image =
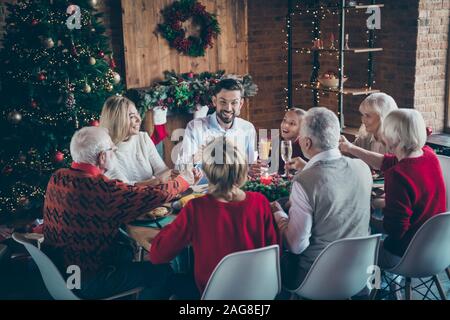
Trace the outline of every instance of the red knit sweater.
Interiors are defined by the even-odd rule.
[[[74,163],[71,169],[61,169],[55,172],[50,179],[47,189],[44,206],[44,220],[43,229],[46,249],[55,252],[52,257],[59,266],[64,268],[69,265],[79,265],[84,275],[91,275],[106,267],[114,253],[114,242],[119,232],[119,226],[130,222],[140,215],[173,198],[173,194],[184,191],[188,187],[187,183],[181,184],[175,181],[171,183],[155,186],[141,187],[131,186],[116,180],[109,180],[98,168],[88,164],[78,164]]]
[[[391,155],[385,155],[381,169],[384,173],[385,177],[386,206],[384,210],[384,228],[388,235],[385,241],[385,247],[391,252],[399,256],[403,255],[405,251],[417,230],[422,226],[425,221],[435,215],[446,211],[446,205],[445,186],[442,171],[438,160],[433,150],[426,146],[422,149],[424,153],[421,157],[404,159],[399,162],[395,156]]]
[[[253,249],[280,243],[280,239],[275,227],[274,221],[269,202],[262,194],[253,192],[246,192],[246,199],[238,202],[223,203],[216,200],[213,196],[209,195],[191,200],[172,223],[163,229],[153,241],[150,253],[150,260],[156,264],[169,262],[185,247],[191,243],[195,258],[195,279],[200,292],[204,290],[211,274],[216,266],[224,256],[234,252]]]

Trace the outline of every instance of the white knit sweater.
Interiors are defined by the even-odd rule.
[[[115,168],[106,172],[106,175],[111,179],[117,179],[127,183],[131,184],[153,178],[154,176],[158,176],[168,169],[158,153],[154,144],[146,132],[141,132],[137,135],[134,135],[127,141],[122,142],[117,145],[118,149],[116,153],[117,161]]]

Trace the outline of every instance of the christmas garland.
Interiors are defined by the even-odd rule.
[[[171,47],[186,55],[196,57],[205,55],[205,51],[208,47],[212,48],[213,42],[213,38],[217,38],[220,33],[220,27],[215,14],[211,14],[207,12],[205,7],[195,0],[181,0],[175,2],[161,11],[164,18],[164,23],[158,25],[158,30],[169,43]],[[197,37],[192,36],[186,37],[186,30],[182,28],[182,23],[192,18],[194,24],[200,26],[200,35]]]

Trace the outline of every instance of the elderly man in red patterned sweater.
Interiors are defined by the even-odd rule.
[[[105,129],[94,127],[87,127],[76,132],[72,139],[70,147],[72,157],[74,161],[70,169],[60,169],[52,175],[47,188],[44,209],[44,248],[63,271],[70,265],[80,266],[81,274],[81,287],[76,293],[82,297],[92,299],[105,297],[137,287],[143,287],[152,292],[154,298],[164,298],[163,290],[166,286],[166,282],[171,273],[169,265],[158,266],[153,265],[149,262],[131,262],[132,254],[121,255],[117,242],[119,227],[132,221],[142,214],[171,199],[174,195],[187,189],[189,185],[181,176],[168,184],[143,187],[131,186],[116,180],[109,180],[103,173],[114,165],[115,157],[114,152],[116,148]]]

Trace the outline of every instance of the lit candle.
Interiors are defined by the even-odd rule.
[[[272,182],[272,176],[268,175],[266,176],[261,176],[260,178],[260,182],[265,185],[270,185]]]

